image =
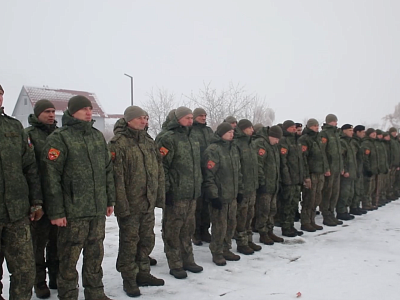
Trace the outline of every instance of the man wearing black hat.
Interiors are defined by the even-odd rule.
[[[104,293],[102,265],[104,253],[105,216],[111,216],[115,202],[115,191],[111,156],[102,133],[93,127],[92,114],[92,103],[85,96],[73,96],[68,103],[68,108],[64,113],[62,120],[63,127],[56,129],[47,139],[41,155],[41,165],[46,212],[52,224],[58,226],[57,247],[59,259],[59,271],[57,281],[59,299],[78,299],[78,274],[76,270],[76,265],[83,249],[82,280],[84,284],[84,293],[86,299],[110,300]]]
[[[46,283],[46,267],[48,268],[49,282],[50,289],[57,289],[57,282],[56,282],[58,270],[57,245],[57,234],[58,230],[57,226],[51,224],[51,223],[46,213],[40,220],[31,224],[33,244],[35,253],[36,267],[36,276],[34,288],[37,297],[41,299],[50,297],[50,290]],[[53,103],[45,98],[36,102],[34,109],[34,113],[29,115],[28,121],[31,126],[25,129],[25,131],[29,137],[34,147],[36,159],[39,167],[41,155],[46,139],[57,127],[55,117],[55,107]],[[46,251],[46,259],[45,256],[45,249]]]
[[[299,123],[295,123],[296,127],[296,134],[299,136],[303,135],[302,134],[303,128],[303,124]]]

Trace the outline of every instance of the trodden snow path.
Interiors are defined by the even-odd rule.
[[[152,270],[152,274],[165,280],[165,287],[141,287],[142,299],[149,299],[218,299],[294,299],[300,291],[301,299],[314,300],[342,300],[346,299],[357,300],[385,300],[400,299],[400,200],[389,203],[384,207],[336,227],[324,226],[324,230],[313,233],[306,233],[301,237],[285,239],[285,243],[271,246],[264,246],[261,251],[249,256],[241,255],[241,260],[237,262],[228,262],[226,266],[220,267],[213,265],[208,245],[194,246],[195,261],[204,268],[204,272],[197,274],[188,273],[188,279],[178,280],[170,275],[163,249],[161,234],[161,210],[156,209],[156,245],[152,255],[159,262]],[[115,264],[118,251],[118,225],[115,217],[109,217],[107,223],[105,246],[105,254],[103,264],[105,292],[112,299],[131,299],[122,291],[122,280],[115,268]],[[9,283],[6,264],[4,264],[4,295],[7,300]],[[80,280],[79,299],[84,299],[83,290]],[[50,299],[57,299],[57,292],[53,289]],[[317,215],[317,223],[322,224],[322,217]],[[254,241],[258,243],[259,235],[254,233]],[[280,236],[280,228],[276,228],[274,232]],[[233,240],[233,251],[236,252],[236,245]],[[80,272],[82,259],[77,267]],[[299,223],[294,224],[299,229]],[[34,293],[32,299],[37,299]]]

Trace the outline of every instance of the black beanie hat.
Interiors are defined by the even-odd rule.
[[[285,121],[284,121],[282,126],[284,130],[286,130],[290,127],[295,125],[295,123],[291,120],[287,120]]]
[[[378,135],[382,135],[383,134],[382,130],[378,129],[376,129],[376,134]]]
[[[268,133],[269,136],[280,139],[282,137],[283,133],[283,132],[280,126],[276,125],[271,127],[270,126]]]
[[[34,107],[34,113],[37,118],[43,111],[44,111],[49,108],[55,108],[54,104],[50,101],[46,99],[42,99],[38,101],[37,101]]]
[[[342,132],[344,130],[351,129],[354,127],[350,124],[344,124],[341,128]]]
[[[241,130],[245,130],[245,129],[253,126],[252,122],[247,119],[243,119],[239,121],[237,125]]]
[[[224,122],[220,124],[217,128],[216,133],[221,137],[226,133],[231,130],[233,130],[233,128],[230,123]]]
[[[366,136],[368,136],[372,133],[376,132],[375,129],[371,128],[368,128],[366,131]]]
[[[359,132],[365,130],[365,126],[361,125],[358,125],[354,127],[354,132]]]
[[[298,128],[302,128],[304,126],[300,123],[295,123],[297,129]]]
[[[86,108],[84,107],[89,107],[93,108],[92,104],[90,100],[84,96],[80,95],[78,95],[71,98],[70,99],[68,103],[68,110],[71,115],[75,114],[75,113],[81,109]]]

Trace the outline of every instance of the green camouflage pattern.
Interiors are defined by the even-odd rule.
[[[311,185],[310,190],[304,187],[302,188],[301,217],[301,225],[310,224],[315,224],[316,209],[320,204],[322,200],[322,190],[324,185],[325,179],[324,173],[310,173]]]
[[[341,148],[339,131],[337,127],[328,124],[324,124],[320,133],[321,141],[323,142],[325,151],[329,166],[329,171],[334,174],[335,173],[341,173],[343,170],[343,162],[341,154]]]
[[[363,174],[364,178],[366,177],[370,177],[379,173],[379,168],[378,151],[376,147],[375,139],[373,139],[367,136],[363,140],[361,146],[361,151],[363,154]]]
[[[260,235],[264,235],[269,232],[273,232],[274,224],[274,218],[277,213],[277,194],[257,194],[256,199],[255,212],[256,218],[255,227],[257,231],[258,231]]]
[[[302,147],[305,163],[304,178],[311,178],[312,173],[320,174],[324,174],[329,170],[329,166],[324,147],[326,144],[322,143],[320,134],[317,132],[315,132],[307,127],[305,127],[303,131],[302,136],[298,139]]]
[[[342,159],[343,163],[343,167],[344,173],[349,173],[349,179],[353,179],[353,180],[357,178],[357,150],[351,142],[352,138],[343,135],[340,137],[341,149]]]
[[[278,194],[278,200],[281,206],[280,211],[280,219],[282,230],[293,228],[294,226],[295,213],[298,209],[299,204],[298,200],[298,196],[300,193],[301,185],[282,185],[280,190]]]
[[[387,174],[389,171],[389,161],[388,159],[386,147],[383,139],[376,138],[375,143],[376,149],[378,153],[378,166],[379,174]]]
[[[201,156],[210,144],[213,133],[212,129],[206,124],[202,124],[196,121],[194,121],[191,130],[191,137],[192,137],[198,141],[200,146],[200,150]]]
[[[237,208],[236,219],[237,219],[236,232],[235,236],[237,237],[236,240],[238,246],[244,246],[249,244],[247,243],[252,241],[252,230],[251,226],[254,215],[255,204],[256,200],[256,192],[254,192],[245,194],[243,198],[242,202],[237,204]]]
[[[360,138],[355,134],[353,134],[353,138],[351,139],[351,143],[353,147],[356,151],[357,167],[357,178],[355,179],[354,188],[354,194],[351,205],[351,208],[359,208],[361,202],[364,197],[364,189],[363,168],[363,153],[361,149],[361,147],[362,139]]]
[[[338,213],[344,213],[348,212],[348,209],[351,205],[354,194],[355,179],[351,178],[346,178],[343,176],[341,176],[340,183],[340,189],[338,201],[336,207],[337,214]]]
[[[280,140],[278,147],[280,151],[280,156],[281,160],[280,167],[281,181],[283,185],[302,185],[304,178],[304,163],[302,151],[302,146],[298,140],[299,136],[295,133],[290,133],[283,129],[283,136]]]

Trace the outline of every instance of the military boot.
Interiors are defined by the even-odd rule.
[[[141,294],[138,286],[137,285],[135,280],[128,280],[124,279],[123,282],[123,289],[127,295],[127,296],[132,297],[139,297]]]
[[[369,212],[367,210],[360,208],[358,208],[358,211],[362,214],[366,214]]]
[[[57,289],[57,275],[54,273],[48,273],[49,279],[49,285],[48,285],[50,289]]]
[[[362,215],[362,214],[359,210],[358,208],[350,208],[350,214],[355,215]]]
[[[184,268],[178,268],[174,269],[171,269],[169,273],[177,279],[183,279],[187,277],[187,274],[185,270],[182,269]]]
[[[47,282],[43,282],[36,284],[34,287],[35,293],[37,297],[37,298],[42,299],[46,299],[50,297],[50,291],[46,283]]]
[[[235,254],[229,250],[224,250],[223,253],[223,258],[224,256],[225,260],[230,261],[236,261],[240,260],[240,256]]]
[[[136,281],[138,286],[163,286],[164,284],[164,280],[162,279],[157,278],[151,274],[150,273],[140,272],[139,272],[136,277]]]
[[[292,237],[296,237],[297,235],[297,231],[293,230],[293,228],[282,228],[282,234],[283,236]]]
[[[338,225],[336,221],[335,222],[331,216],[324,216],[323,219],[323,224],[327,226],[333,227]]]
[[[275,242],[279,243],[283,243],[284,241],[284,239],[275,235],[271,230],[269,233],[268,231],[268,236]]]
[[[149,260],[150,266],[154,266],[157,265],[157,260],[149,256]]]
[[[189,271],[193,273],[198,273],[203,271],[203,267],[200,266],[193,262],[193,263],[188,264],[184,264],[183,267],[183,268],[185,271]]]
[[[315,232],[316,230],[316,228],[309,223],[305,224],[302,224],[301,226],[301,230],[303,230],[309,232]]]
[[[341,225],[344,223],[336,218],[337,217],[332,216],[332,220],[335,222],[336,222],[337,225]]]
[[[224,266],[226,265],[226,261],[222,254],[212,254],[212,259],[214,263],[218,266]]]
[[[209,229],[204,229],[202,230],[201,231],[201,236],[200,234],[201,241],[208,243],[212,242],[211,241],[211,236],[208,230]]]
[[[94,300],[114,300],[110,298],[109,297],[105,295],[101,298],[97,299]]]
[[[238,252],[243,254],[248,255],[254,254],[254,250],[250,247],[247,245],[243,245],[245,246],[237,246],[237,250]]]
[[[263,248],[262,247],[252,242],[250,242],[249,241],[248,246],[255,251],[259,251]]]
[[[268,234],[261,234],[260,237],[260,243],[262,243],[266,245],[273,245],[274,243],[274,241],[270,238]]]
[[[295,232],[296,232],[297,236],[301,236],[305,233],[302,231],[300,231],[298,230],[294,227],[290,228]]]
[[[194,235],[192,237],[192,243],[197,246],[201,246],[203,243],[202,244],[200,233],[196,231]]]
[[[311,223],[312,226],[317,230],[323,230],[323,226],[318,225],[315,223]]]
[[[342,220],[347,221],[352,219],[348,213],[337,213],[336,218]]]

